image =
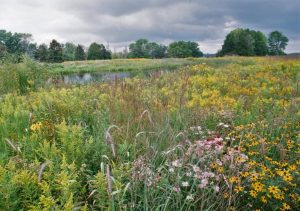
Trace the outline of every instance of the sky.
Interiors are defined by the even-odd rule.
[[[259,30],[268,35],[271,31],[278,30],[287,36],[290,40],[286,50],[287,53],[300,52],[300,0],[174,0],[59,0],[0,0],[0,29],[16,32],[32,33],[35,43],[49,43],[52,39],[56,39],[60,42],[71,42],[82,44],[86,46],[93,42],[102,43],[109,46],[112,51],[119,51],[132,42],[140,38],[145,38],[151,41],[167,44],[173,41],[184,40],[197,41],[203,53],[214,53],[221,48],[225,37],[231,30],[239,27]]]

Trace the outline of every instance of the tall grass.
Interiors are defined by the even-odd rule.
[[[299,93],[298,86],[300,65],[299,61],[281,61],[255,58],[247,59],[234,57],[213,63],[210,59],[203,64],[186,67],[178,71],[153,76],[149,78],[136,78],[82,86],[54,87],[44,87],[37,84],[36,89],[26,88],[26,92],[21,92],[19,86],[5,90],[0,103],[0,209],[5,210],[165,210],[260,210],[299,209],[299,126]],[[40,67],[35,64],[29,69],[30,63],[20,65],[27,70]],[[20,66],[10,67],[17,70]]]

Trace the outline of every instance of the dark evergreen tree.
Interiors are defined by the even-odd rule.
[[[50,43],[48,55],[48,61],[54,63],[58,63],[63,62],[63,50],[61,45],[62,44],[58,43],[54,38],[51,43]]]
[[[41,62],[47,62],[48,60],[48,49],[46,44],[41,44],[41,46],[40,44],[34,54],[34,58]]]
[[[85,60],[86,58],[86,57],[84,49],[82,45],[78,45],[76,48],[75,55],[75,60],[80,61]]]

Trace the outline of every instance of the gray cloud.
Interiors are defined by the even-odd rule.
[[[26,32],[32,33],[37,42],[48,42],[54,38],[62,42],[70,41],[87,45],[94,41],[108,43],[114,48],[120,48],[139,38],[146,38],[167,44],[174,40],[189,40],[198,41],[203,52],[214,52],[220,48],[224,38],[229,31],[237,27],[247,27],[257,30],[261,30],[267,34],[274,30],[280,30],[290,38],[290,44],[287,48],[288,52],[300,51],[300,5],[297,0],[224,0],[220,1],[212,0],[110,0],[54,0],[50,1],[36,0],[0,0],[0,27],[11,31]]]

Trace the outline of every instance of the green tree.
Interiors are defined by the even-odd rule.
[[[26,52],[27,51],[30,44],[31,39],[32,41],[32,36],[31,34],[23,33],[15,33],[9,32],[5,30],[0,30],[0,43],[5,46],[6,50],[7,53],[17,55],[15,56],[20,56]]]
[[[269,50],[269,54],[272,55],[283,55],[285,54],[284,51],[289,41],[287,37],[280,32],[278,31],[274,31],[270,33],[268,38]]]
[[[58,63],[63,62],[63,50],[61,44],[54,39],[53,39],[50,44],[48,52],[48,61],[54,63]]]
[[[28,46],[27,51],[26,49],[26,53],[30,58],[34,59],[32,58],[35,58],[35,54],[37,50],[37,44],[35,43],[30,43]]]
[[[148,54],[150,58],[164,58],[166,55],[167,47],[163,45],[160,45],[154,42],[150,42],[146,48],[148,51],[147,55]]]
[[[0,59],[4,57],[7,53],[7,49],[6,49],[5,45],[0,42]]]
[[[131,43],[129,46],[129,52],[128,57],[131,58],[148,58],[150,57],[149,52],[149,41],[146,39],[140,39],[136,41],[134,42],[136,43]]]
[[[86,57],[84,49],[82,45],[78,45],[76,48],[75,53],[75,60],[77,61],[81,61],[86,59]]]
[[[63,49],[63,60],[66,61],[74,61],[75,59],[76,45],[72,44],[74,43],[66,42],[68,43],[64,44]]]
[[[267,38],[266,37],[262,32],[258,31],[250,30],[252,31],[249,31],[251,35],[254,40],[254,54],[258,56],[265,56],[268,52]]]
[[[41,46],[40,44],[34,54],[35,59],[36,59],[41,62],[47,62],[48,58],[48,48],[46,44],[41,44]]]
[[[180,58],[191,57],[199,57],[203,56],[203,54],[199,49],[198,43],[194,42],[186,41],[177,41],[179,42],[174,42],[170,44],[168,49],[168,53],[170,57]]]
[[[231,54],[243,56],[250,56],[255,55],[255,50],[254,52],[255,44],[255,40],[252,36],[249,29],[243,29],[239,28],[230,32],[226,37],[224,41],[220,55],[226,55]]]
[[[103,44],[98,44],[94,42],[94,43],[91,44],[88,50],[87,57],[88,60],[92,60],[111,59],[111,52],[107,50]]]

